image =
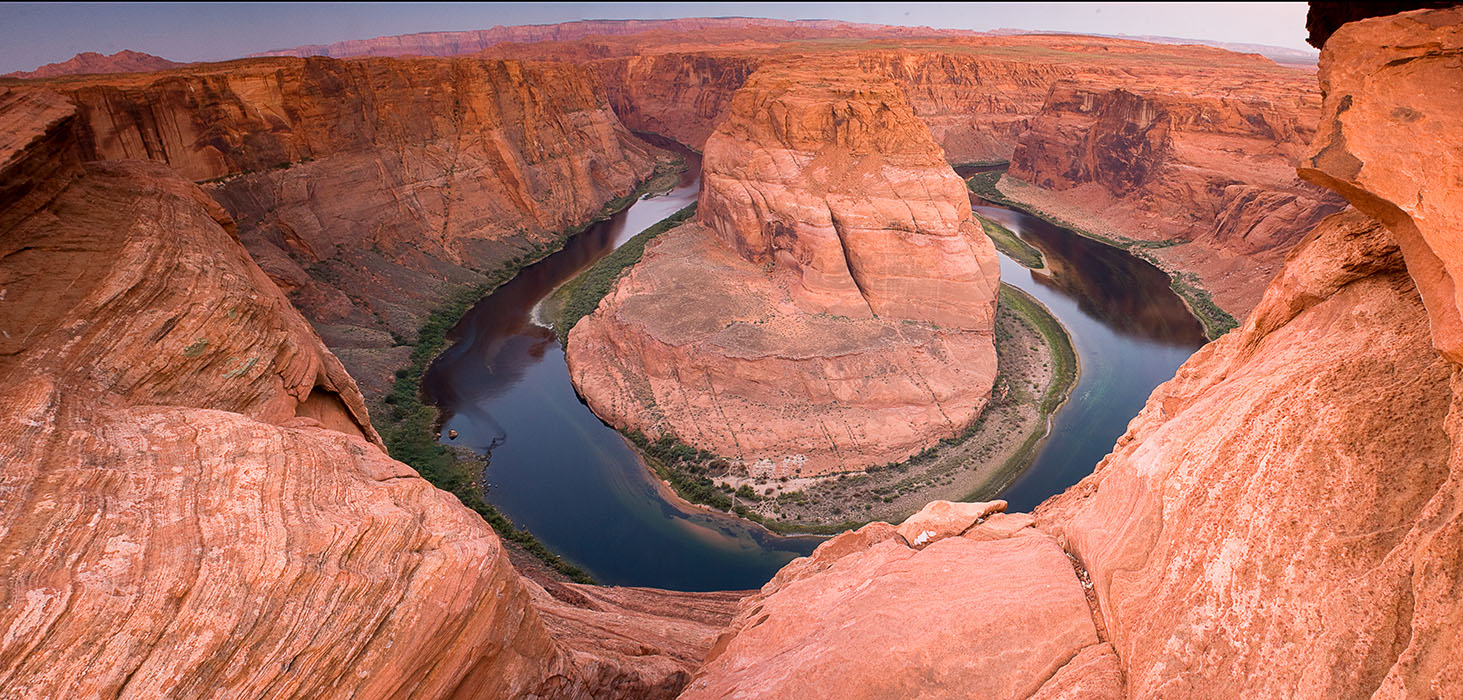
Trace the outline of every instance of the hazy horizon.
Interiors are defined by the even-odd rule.
[[[1201,40],[1261,44],[1304,50],[1306,3],[909,3],[901,5],[878,3],[537,3],[423,4],[319,3],[222,3],[218,4],[116,3],[0,3],[0,73],[27,71],[88,51],[110,54],[127,48],[182,62],[226,60],[264,51],[389,35],[485,29],[500,25],[549,24],[587,19],[671,19],[689,17],[756,17],[774,19],[831,19],[851,22],[986,31],[997,29],[1162,36]]]

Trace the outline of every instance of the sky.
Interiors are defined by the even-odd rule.
[[[744,16],[790,19],[828,18],[857,22],[979,30],[1010,28],[1107,34],[1158,35],[1233,42],[1257,43],[1304,49],[1306,3],[855,3],[416,3],[0,3],[0,73],[32,69],[43,64],[65,60],[82,51],[110,53],[129,48],[177,61],[225,60],[264,50],[396,34],[490,28],[497,25],[540,24],[586,19],[605,19]]]

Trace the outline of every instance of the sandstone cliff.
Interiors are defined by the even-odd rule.
[[[1201,75],[1180,76],[1181,87],[1155,85],[1142,87],[1062,80],[1053,86],[1038,115],[1031,119],[1013,156],[1009,175],[1044,189],[1018,197],[1042,209],[1101,233],[1148,241],[1182,241],[1190,244],[1149,252],[1168,267],[1197,274],[1222,308],[1240,316],[1252,309],[1264,288],[1254,282],[1272,277],[1288,249],[1319,220],[1343,206],[1339,197],[1297,179],[1294,168],[1301,149],[1313,136],[1319,98],[1307,75],[1287,70],[1249,70],[1194,84]]]
[[[745,37],[732,32],[664,32],[492,47],[487,55],[574,61],[590,66],[600,75],[616,113],[631,129],[656,133],[700,150],[727,111],[734,93],[758,67],[786,61],[819,61],[835,55],[858,64],[860,70],[893,78],[952,163],[1013,161],[1012,176],[1040,187],[1006,191],[1008,196],[1101,235],[1144,242],[1179,241],[1188,244],[1147,251],[1161,265],[1211,291],[1220,308],[1241,316],[1253,307],[1289,249],[1314,223],[1342,206],[1339,197],[1297,179],[1293,168],[1313,132],[1321,101],[1311,72],[1281,67],[1261,57],[1196,46],[1157,45],[1121,39],[1079,36],[951,36],[908,38],[895,47],[884,41],[807,42],[776,36]]]
[[[966,603],[967,615],[916,627],[885,616],[887,610],[922,610],[943,595],[965,596],[964,583],[984,578],[991,554],[971,554],[949,563],[929,554],[996,524],[989,506],[942,506],[891,532],[879,525],[836,538],[787,568],[741,611],[687,691],[686,697],[786,697],[807,697],[799,653],[832,660],[828,683],[849,682],[851,697],[887,677],[894,693],[917,684],[923,697],[964,697],[969,686],[958,674],[993,658],[1006,660],[985,696],[1121,698],[1426,698],[1463,696],[1457,653],[1462,648],[1463,454],[1459,420],[1463,391],[1454,325],[1458,307],[1449,271],[1460,255],[1450,236],[1460,203],[1451,184],[1463,175],[1449,138],[1459,130],[1454,87],[1463,83],[1458,57],[1462,9],[1381,17],[1344,26],[1327,42],[1321,62],[1327,109],[1304,174],[1343,193],[1356,208],[1324,218],[1293,250],[1243,327],[1202,349],[1150,401],[1091,476],[1038,508],[1033,533],[1013,518],[997,542],[1024,543],[1030,557],[1018,576],[1026,599],[1011,605],[1002,580],[988,585],[988,598]],[[1050,634],[1009,639],[995,621],[1020,620],[1042,610]],[[1050,537],[1066,551],[1074,569],[1040,565],[1037,544]],[[1096,633],[1086,631],[1062,592],[1081,583]],[[952,568],[963,576],[939,586],[883,586],[883,581],[942,581]],[[955,642],[943,637],[943,624],[963,630]],[[821,613],[837,604],[840,618]]]
[[[413,338],[428,311],[455,290],[485,284],[496,270],[544,253],[568,231],[595,218],[608,200],[631,192],[665,155],[632,137],[610,110],[592,73],[572,66],[468,59],[440,59],[339,61],[318,59],[259,59],[201,66],[167,73],[57,82],[81,107],[85,155],[91,159],[142,158],[162,161],[209,192],[236,219],[245,246],[299,307],[373,397],[380,397],[409,349],[399,343]]]
[[[0,75],[0,78],[28,79],[47,78],[68,75],[146,72],[165,70],[184,64],[142,52],[123,50],[109,55],[105,55],[93,52],[83,52],[65,61],[43,65],[32,71],[18,71]]]
[[[999,272],[993,247],[971,215],[963,187],[893,81],[854,71],[846,63],[765,66],[738,92],[728,116],[706,145],[698,221],[659,238],[592,316],[577,324],[569,337],[568,362],[577,388],[597,414],[620,428],[672,434],[698,448],[742,460],[746,468],[762,475],[817,474],[897,461],[942,437],[951,436],[980,414],[995,376],[992,327]]]
[[[7,697],[481,697],[671,697],[680,689],[737,596],[564,588],[548,592],[519,578],[490,528],[476,515],[385,454],[350,375],[237,240],[234,222],[200,189],[154,161],[82,161],[76,107],[59,94],[9,90],[0,94],[0,334],[0,532],[1,684]]]

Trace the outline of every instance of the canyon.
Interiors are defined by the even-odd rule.
[[[264,58],[146,73],[0,84],[0,547],[5,551],[0,686],[16,697],[788,697],[1462,697],[1463,510],[1458,406],[1463,342],[1458,250],[1463,8],[1352,18],[1326,37],[1318,76],[1212,50],[1080,37],[935,37],[922,47],[687,47],[676,33],[503,48],[550,57],[628,45],[627,54],[551,63],[488,56],[405,59]],[[975,412],[988,389],[994,258],[949,161],[1012,160],[995,193],[1195,275],[1242,324],[1195,354],[1149,401],[1090,477],[1028,513],[1007,512],[1006,502],[933,503],[899,526],[877,522],[832,538],[754,592],[697,593],[587,586],[520,574],[484,519],[389,455],[371,415],[431,309],[461,291],[485,289],[675,164],[630,131],[646,128],[705,151],[698,218],[658,239],[570,336],[570,365],[590,404],[606,416],[694,381],[676,368],[728,370],[758,387],[808,373],[756,366],[766,342],[802,339],[815,363],[846,353],[849,334],[887,362],[929,351],[968,360],[948,383]],[[897,434],[859,450],[909,451]],[[788,381],[799,403],[823,387]],[[842,399],[883,399],[855,382]]]
[[[576,387],[593,410],[610,424],[656,438],[665,434],[743,465],[742,469],[765,477],[815,475],[901,460],[943,437],[952,437],[980,414],[995,378],[994,317],[999,275],[994,248],[971,215],[964,187],[892,81],[855,71],[847,64],[763,66],[738,92],[726,118],[706,145],[697,220],[655,239],[639,262],[592,313],[569,332],[566,358]]]
[[[569,234],[600,216],[608,200],[627,195],[672,158],[631,135],[608,109],[593,74],[567,65],[455,59],[341,61],[279,58],[204,65],[167,72],[61,79],[47,84],[79,104],[80,144],[87,159],[146,159],[160,161],[201,186],[229,212],[251,254],[308,318],[378,407],[430,311],[446,297],[499,283],[510,270],[555,248]]]

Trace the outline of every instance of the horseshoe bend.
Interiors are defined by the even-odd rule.
[[[0,696],[22,698],[970,698],[1463,698],[1463,522],[1457,416],[1460,302],[1453,285],[1463,188],[1463,7],[1312,3],[1304,24],[1319,61],[1296,49],[1092,35],[742,18],[599,20],[361,38],[209,63],[134,51],[94,53],[0,77]]]

